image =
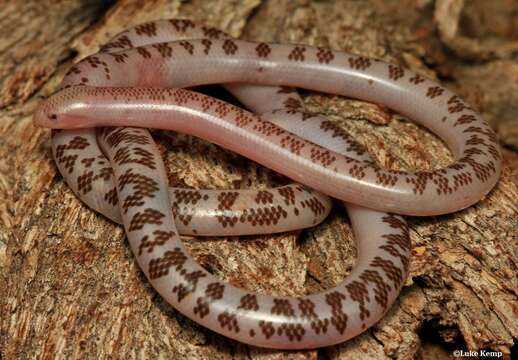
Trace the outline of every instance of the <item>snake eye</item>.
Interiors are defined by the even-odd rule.
[[[57,115],[55,114],[50,114],[49,113],[48,118],[52,120],[56,120],[57,119]]]

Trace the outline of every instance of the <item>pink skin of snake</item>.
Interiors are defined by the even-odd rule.
[[[213,29],[198,26],[187,20],[172,20],[141,25],[121,34],[100,54],[87,58],[74,67],[64,81],[64,89],[43,102],[35,116],[37,124],[58,128],[104,126],[135,126],[171,129],[196,135],[245,155],[298,181],[340,199],[382,210],[419,215],[444,213],[468,206],[484,196],[496,183],[500,170],[500,155],[493,132],[462,100],[436,84],[399,67],[374,60],[301,45],[278,45],[214,39],[225,36]],[[313,348],[341,342],[365,330],[382,316],[398,294],[407,272],[410,247],[407,226],[401,218],[352,205],[348,207],[359,249],[358,264],[349,277],[336,287],[321,293],[297,298],[256,295],[223,283],[205,271],[189,257],[176,233],[167,192],[167,177],[149,134],[143,129],[103,130],[98,140],[113,166],[122,216],[131,246],[140,265],[158,292],[178,310],[201,324],[237,340],[260,346],[276,348]],[[293,101],[277,104],[271,88],[242,85],[226,86],[248,107],[264,115],[262,119],[237,108],[189,91],[160,88],[131,88],[123,86],[180,87],[219,82],[242,82],[304,87],[383,103],[418,121],[446,139],[458,161],[444,169],[410,174],[380,169],[367,159],[337,147],[335,131],[321,125],[325,120],[310,117]],[[95,147],[95,132],[91,129],[56,132],[53,138],[55,158],[67,181],[78,194],[103,182],[114,184],[109,170],[104,170],[104,159],[81,155]],[[95,194],[88,200],[97,210],[110,199],[113,214],[115,191],[105,191],[102,200],[95,200]],[[329,147],[330,151],[287,132],[265,120],[274,120],[278,116],[277,124],[314,142]],[[182,36],[192,38],[196,30],[206,39],[160,43]],[[82,178],[66,176],[76,171],[74,164],[79,159],[82,165]],[[233,195],[224,195],[218,204],[226,211]],[[138,46],[141,39],[153,45],[127,50],[123,49]],[[292,125],[284,119],[291,116],[299,118],[298,124]],[[311,124],[316,124],[317,138],[311,138]],[[102,169],[97,173],[88,170],[89,166]],[[157,175],[145,180],[141,174]]]

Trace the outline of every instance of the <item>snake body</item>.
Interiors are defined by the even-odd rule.
[[[70,187],[86,204],[124,226],[137,261],[156,290],[179,311],[204,326],[239,341],[263,347],[292,349],[321,347],[345,341],[370,327],[383,316],[396,298],[407,275],[410,252],[408,228],[402,216],[392,214],[435,215],[463,209],[481,199],[495,184],[500,173],[501,157],[494,133],[475,111],[454,94],[434,82],[401,67],[368,58],[311,46],[256,43],[232,39],[222,32],[187,20],[173,19],[142,24],[119,34],[96,54],[79,61],[66,75],[61,90],[41,103],[34,117],[37,124],[62,130],[53,130],[52,147],[57,166]],[[279,297],[255,294],[222,282],[197,264],[186,251],[178,234],[209,235],[230,235],[275,232],[311,226],[323,220],[329,211],[331,201],[325,194],[345,201],[358,245],[358,262],[349,276],[334,288],[315,294],[297,297]],[[411,173],[381,169],[369,157],[343,130],[322,117],[307,112],[296,90],[284,86],[305,88],[382,103],[430,128],[445,140],[456,157],[455,163],[441,169]],[[301,183],[272,189],[219,191],[169,188],[163,163],[147,128],[168,129],[197,136],[244,155]],[[204,95],[182,88],[211,83],[222,83],[253,113]]]

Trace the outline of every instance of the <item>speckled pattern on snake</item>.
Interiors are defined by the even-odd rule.
[[[249,42],[232,39],[221,31],[186,20],[173,19],[140,24],[116,36],[101,51],[78,62],[66,75],[59,91],[43,101],[34,115],[36,124],[53,128],[52,152],[64,180],[86,204],[124,226],[132,250],[142,270],[157,291],[177,310],[204,326],[239,341],[262,347],[292,349],[323,347],[350,339],[376,323],[394,302],[407,276],[411,248],[407,224],[399,214],[422,216],[449,213],[470,206],[484,197],[497,182],[501,167],[501,157],[495,134],[476,112],[459,97],[438,84],[400,66],[360,56],[309,46]],[[182,245],[179,234],[206,235],[230,235],[278,232],[313,226],[326,218],[332,204],[327,195],[346,202],[357,243],[359,260],[350,275],[335,287],[319,293],[297,297],[270,296],[246,291],[221,281],[197,264]],[[307,112],[294,86],[384,104],[433,131],[445,141],[452,151],[456,161],[444,168],[410,173],[379,168],[345,131],[320,116]],[[296,181],[293,185],[263,190],[204,190],[169,188],[164,166],[147,128],[167,129],[200,137],[249,158]],[[222,84],[253,113],[208,96],[181,88],[207,84]]]

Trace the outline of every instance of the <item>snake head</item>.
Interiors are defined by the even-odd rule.
[[[86,120],[88,102],[81,96],[84,92],[81,85],[62,89],[47,98],[42,99],[37,108],[34,114],[33,120],[35,124],[43,127],[56,128],[66,128],[89,127]]]
[[[53,128],[58,118],[57,110],[54,103],[52,97],[47,98],[42,98],[34,114],[33,120],[35,124],[40,126]]]

